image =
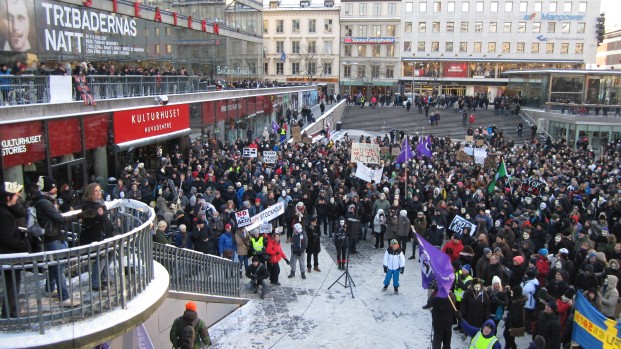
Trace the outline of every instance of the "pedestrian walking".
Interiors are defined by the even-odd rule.
[[[183,315],[174,320],[173,324],[170,331],[170,340],[174,349],[199,349],[212,344],[208,329],[204,321],[198,317],[196,303],[191,301],[186,303]]]

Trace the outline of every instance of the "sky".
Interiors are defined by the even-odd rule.
[[[617,14],[621,12],[621,0],[602,0],[602,4],[601,11],[607,14],[606,17],[606,31],[612,31],[621,29],[621,17],[612,15]]]

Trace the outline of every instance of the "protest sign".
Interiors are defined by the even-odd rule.
[[[536,179],[529,178],[522,181],[521,189],[525,192],[534,195],[538,196],[545,188],[547,186],[546,183],[540,181]]]
[[[458,215],[456,215],[450,224],[448,230],[457,233],[462,234],[465,227],[466,228],[470,228],[470,235],[472,236],[476,233],[477,225],[473,223]]]
[[[257,149],[255,148],[243,148],[243,151],[242,156],[245,157],[251,157],[256,158],[257,156]]]
[[[292,136],[293,142],[298,143],[302,142],[301,131],[300,127],[299,126],[295,126],[293,127],[292,128]]]
[[[273,164],[271,163],[276,163],[277,159],[277,152],[275,151],[264,151],[263,154],[263,162],[266,163]]]
[[[382,173],[382,169],[374,170],[368,167],[362,163],[358,163],[357,166],[355,176],[367,182],[375,181],[375,183],[377,183],[381,182]]]
[[[284,213],[284,202],[280,202],[268,207],[261,212],[251,217],[252,224],[246,226],[246,230],[249,231],[260,227],[263,222],[268,222]]]
[[[248,209],[243,210],[235,212],[237,225],[239,227],[243,227],[248,225],[251,224],[251,217],[250,217]]]
[[[380,164],[380,150],[378,144],[360,143],[353,143],[351,153],[351,162],[363,163],[376,164]]]

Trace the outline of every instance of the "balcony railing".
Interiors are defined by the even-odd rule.
[[[586,116],[615,117],[621,116],[621,105],[597,104],[584,104],[570,103],[550,102],[545,103],[545,111],[548,112],[564,114],[576,116]]]
[[[0,274],[1,288],[1,300],[5,305],[12,303],[16,305],[16,312],[0,319],[0,331],[38,332],[43,335],[49,329],[127,307],[128,303],[144,290],[154,278],[153,247],[151,228],[155,215],[153,209],[138,201],[124,199],[107,203],[109,216],[118,235],[97,243],[50,252],[10,254],[0,255],[0,263],[3,273]],[[56,294],[45,293],[45,284],[49,277],[49,269],[53,266],[64,266],[67,274],[69,297],[76,305],[69,308],[62,306]],[[92,289],[89,271],[95,267],[107,268],[108,280],[101,282],[107,288],[107,292],[97,292]],[[64,229],[70,240],[79,238],[82,227],[79,223],[67,224]],[[11,292],[7,288],[7,280],[11,280],[13,285],[21,276],[20,292],[13,286]]]

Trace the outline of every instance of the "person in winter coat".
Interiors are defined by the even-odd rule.
[[[357,252],[356,247],[360,234],[361,228],[361,221],[355,205],[352,204],[348,206],[346,215],[345,217],[347,221],[347,230],[349,238],[349,245],[350,253],[353,254],[359,253]]]
[[[209,254],[208,247],[208,242],[211,235],[211,231],[209,227],[205,223],[204,219],[196,219],[195,226],[192,232],[191,238],[194,245],[195,250],[201,252],[205,254]]]
[[[170,331],[170,340],[173,346],[173,348],[178,349],[184,346],[182,335],[182,331],[186,326],[190,325],[194,328],[195,334],[195,342],[193,343],[192,349],[199,349],[205,346],[210,346],[212,342],[208,330],[208,328],[202,319],[198,318],[197,311],[197,305],[193,302],[187,302],[185,308],[185,313],[174,321]]]
[[[601,289],[601,303],[602,305],[601,310],[602,314],[606,316],[611,319],[615,320],[615,313],[616,307],[619,301],[619,294],[617,288],[618,278],[613,275],[607,275],[603,285]]]
[[[599,285],[597,278],[594,274],[594,266],[591,264],[587,264],[581,272],[577,275],[574,285],[577,291],[586,291],[593,288],[597,289]]]
[[[264,298],[267,286],[266,282],[264,281],[270,278],[270,274],[266,266],[260,262],[258,257],[254,256],[252,259],[252,263],[249,266],[246,271],[246,276],[251,280],[251,284],[253,288],[254,293],[258,293],[259,289],[259,286],[261,286],[261,298]]]
[[[411,223],[407,215],[407,210],[400,210],[399,215],[397,227],[397,240],[402,250],[403,253],[405,256],[407,243],[409,239],[411,231]]]
[[[308,246],[308,238],[307,234],[300,223],[296,223],[293,227],[293,233],[291,243],[291,271],[288,277],[289,278],[295,277],[296,266],[296,262],[300,263],[299,264],[302,279],[306,279],[304,262],[306,259],[305,253]]]
[[[431,226],[424,231],[423,236],[428,242],[434,246],[439,247],[442,245],[444,237],[444,233],[442,229],[439,228],[436,221],[432,219],[431,224]]]
[[[508,304],[508,297],[503,286],[500,277],[494,276],[490,287],[488,287],[487,292],[491,302],[490,309],[490,316],[494,321],[497,326],[501,319],[502,320],[504,315],[504,311]]]
[[[220,237],[218,240],[218,255],[224,258],[229,259],[234,262],[235,256],[237,252],[237,245],[234,237],[232,231],[232,227],[230,224],[226,224],[224,233]]]
[[[337,256],[338,270],[345,270],[347,261],[347,255],[348,241],[347,229],[345,220],[343,218],[339,219],[334,238],[334,244],[337,252]]]
[[[427,221],[426,217],[422,211],[418,211],[417,214],[416,218],[413,219],[412,223],[414,228],[414,232],[420,234],[424,233],[426,231],[427,227]],[[416,253],[417,239],[413,239],[412,254],[409,258],[410,259],[416,259]]]
[[[459,259],[460,254],[464,247],[460,239],[460,235],[458,233],[454,233],[451,240],[446,243],[442,249],[442,251],[450,257],[451,263]]]
[[[466,317],[466,321],[473,326],[478,327],[484,324],[485,320],[489,318],[491,303],[488,294],[484,292],[482,280],[478,278],[473,279],[469,288],[464,293],[460,308],[460,313]]]
[[[306,256],[307,270],[310,274],[312,266],[315,271],[320,272],[319,266],[318,255],[321,250],[321,241],[320,243],[321,234],[319,225],[317,223],[317,218],[313,216],[310,220],[310,223],[306,229],[308,238],[308,244],[306,250]],[[311,266],[311,258],[313,263]]]
[[[503,335],[506,344],[505,349],[517,349],[517,346],[515,342],[515,336],[512,336],[511,329],[522,329],[522,336],[523,336],[527,325],[525,321],[524,305],[525,305],[527,299],[522,292],[522,287],[518,285],[512,288],[508,293],[509,294],[508,301],[509,301],[508,310],[505,320]]]
[[[529,345],[527,349],[545,349],[546,347],[546,342],[543,336],[537,335]]]
[[[521,285],[522,289],[523,295],[527,297],[527,300],[524,307],[525,308],[526,322],[529,323],[534,320],[532,316],[535,310],[536,304],[536,298],[535,294],[539,287],[539,283],[536,277],[537,273],[535,269],[530,269],[526,272],[525,279]]]
[[[270,274],[270,282],[272,285],[279,286],[281,285],[278,280],[279,279],[280,269],[279,263],[281,259],[284,259],[287,264],[291,264],[290,263],[281,247],[280,240],[280,234],[275,233],[272,239],[269,240],[267,244],[266,253],[269,257],[267,265],[268,270]]]
[[[234,236],[238,258],[240,265],[240,279],[242,276],[242,267],[247,270],[249,263],[248,254],[248,250],[249,238],[247,232],[242,228],[238,228],[235,233]]]
[[[384,236],[385,241],[389,244],[392,239],[396,239],[397,237],[396,233],[398,224],[398,218],[394,209],[390,208],[388,211],[386,219],[386,230]],[[383,241],[380,241],[380,248],[384,247]]]
[[[539,314],[535,328],[536,330],[535,336],[538,335],[542,336],[545,340],[545,349],[560,349],[561,345],[560,334],[561,336],[561,326],[557,309],[556,301],[553,300],[546,303],[545,306],[544,311]]]
[[[455,313],[453,306],[448,298],[441,298],[435,297],[431,299],[430,304],[433,307],[431,312],[432,314],[433,339],[432,344],[432,349],[450,348],[452,336],[451,324],[452,324]],[[455,302],[454,298],[452,302]]]
[[[399,293],[398,289],[400,285],[399,280],[399,275],[404,273],[405,262],[405,258],[403,253],[397,240],[395,239],[390,241],[390,245],[385,252],[383,260],[383,265],[384,271],[386,275],[383,284],[383,291],[386,291],[392,278],[395,295]]]
[[[375,243],[374,248],[384,248],[384,235],[386,231],[387,227],[386,216],[383,209],[379,209],[373,220],[373,233],[375,237]]]
[[[470,348],[477,349],[501,349],[502,347],[499,341],[495,336],[496,328],[494,321],[490,319],[484,322],[481,327],[471,325],[463,318],[462,314],[458,313],[456,315],[460,325],[468,336],[472,337],[470,344]]]

